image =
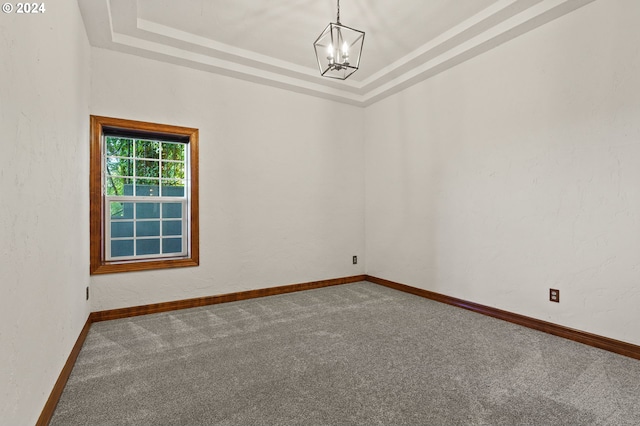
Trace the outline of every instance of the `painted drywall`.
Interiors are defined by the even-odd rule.
[[[366,249],[368,274],[640,345],[640,285],[640,185],[640,2],[633,0],[597,1],[478,57],[365,109],[366,191]],[[548,302],[549,288],[561,289],[560,304]]]
[[[90,49],[77,3],[66,1],[45,4],[45,13],[31,15],[2,13],[0,17],[0,142],[2,157],[0,168],[1,193],[0,212],[0,283],[0,425],[28,425],[36,422],[89,314],[90,307],[85,298],[85,287],[89,284],[88,267],[88,125]]]
[[[364,163],[362,122],[364,114],[362,109],[209,73],[102,49],[92,48],[91,114],[199,128],[200,141],[200,267],[92,276],[92,310],[96,311],[355,275],[364,273]],[[352,255],[361,256],[359,265],[352,264]]]

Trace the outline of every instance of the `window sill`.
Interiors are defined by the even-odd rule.
[[[119,262],[103,262],[98,265],[91,265],[90,275],[92,275],[140,271],[185,267],[199,266],[199,260],[192,258],[181,258],[179,259],[166,259],[143,261],[138,260]]]

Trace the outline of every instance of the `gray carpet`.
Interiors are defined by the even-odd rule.
[[[93,324],[50,424],[55,425],[308,425],[322,424],[539,425],[640,425],[640,361],[632,359],[370,283],[357,283],[334,287]]]

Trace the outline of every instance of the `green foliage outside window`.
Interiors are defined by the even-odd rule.
[[[106,137],[106,194],[112,196],[130,195],[128,196],[184,196],[186,144],[138,139],[114,137]],[[117,216],[120,212],[112,210],[112,215]]]

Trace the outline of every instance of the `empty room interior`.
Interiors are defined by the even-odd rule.
[[[4,4],[0,19],[0,138],[2,145],[0,348],[0,425],[63,424],[531,424],[535,423],[640,424],[640,370],[640,4],[638,0],[301,0],[162,0],[68,0]],[[155,355],[162,354],[166,380],[185,400],[140,374]],[[105,404],[75,413],[98,383],[114,389],[114,396],[95,392]],[[127,335],[142,346],[136,350],[114,339]],[[205,371],[187,364],[196,358],[212,369]]]

